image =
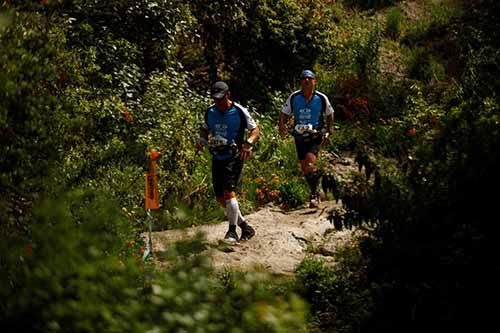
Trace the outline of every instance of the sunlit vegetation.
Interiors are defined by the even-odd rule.
[[[358,1],[292,0],[185,1],[171,0],[49,1],[3,1],[0,5],[0,320],[4,332],[420,332],[434,328],[443,331],[483,331],[495,318],[495,301],[500,297],[496,208],[500,161],[499,62],[499,4],[493,0]],[[162,253],[174,264],[160,273],[150,261],[141,261],[145,244],[139,235],[147,229],[144,202],[144,173],[149,167],[147,152],[154,148],[162,152],[157,164],[161,209],[154,214],[156,231],[216,222],[225,217],[212,196],[209,152],[197,154],[194,147],[205,108],[211,103],[207,90],[215,77],[228,81],[236,100],[249,107],[262,132],[253,157],[246,165],[240,204],[245,214],[272,203],[286,210],[302,207],[308,189],[298,169],[293,142],[277,135],[277,118],[287,93],[297,88],[297,74],[305,67],[317,72],[319,89],[328,95],[335,109],[336,130],[324,152],[355,155],[360,172],[336,189],[333,199],[342,201],[343,209],[331,214],[336,228],[369,226],[370,233],[355,246],[339,252],[337,267],[308,259],[297,269],[295,280],[284,283],[264,273],[212,272],[204,258],[197,255],[205,240],[196,238]]]

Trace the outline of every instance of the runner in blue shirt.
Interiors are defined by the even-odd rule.
[[[231,100],[231,93],[227,84],[221,80],[212,85],[211,93],[214,103],[205,111],[205,118],[197,145],[197,151],[201,150],[207,144],[212,155],[212,178],[215,195],[219,203],[225,210],[229,223],[229,228],[225,236],[226,242],[235,243],[239,240],[248,240],[255,235],[255,231],[245,220],[241,214],[236,196],[241,187],[243,164],[251,157],[252,147],[259,137],[259,128],[247,109]],[[239,239],[236,229],[237,224],[241,229],[241,236]],[[249,131],[247,139],[245,140],[245,130]]]
[[[316,90],[316,74],[310,70],[305,70],[301,73],[300,80],[301,90],[293,92],[288,98],[280,114],[279,123],[279,131],[281,136],[284,137],[288,134],[287,124],[290,117],[293,117],[294,123],[294,127],[291,132],[295,139],[296,149],[302,172],[310,188],[310,208],[317,208],[319,204],[318,186],[320,175],[317,170],[316,163],[321,147],[326,144],[329,136],[333,130],[334,111],[326,95]]]

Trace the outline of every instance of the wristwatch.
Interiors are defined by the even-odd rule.
[[[253,142],[248,139],[244,142],[247,144],[252,147],[253,146]]]

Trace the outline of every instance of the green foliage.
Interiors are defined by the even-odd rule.
[[[442,65],[434,59],[429,50],[421,47],[418,47],[411,50],[410,53],[408,63],[408,74],[409,78],[410,78],[425,82],[436,81],[442,81],[445,77],[444,69]]]
[[[119,1],[93,2],[77,0],[69,2],[65,2],[59,10],[71,18],[71,44],[86,49],[90,46],[95,48],[96,54],[96,61],[100,69],[96,76],[105,82],[107,75],[112,80],[132,75],[123,66],[134,65],[144,74],[148,74],[157,70],[163,71],[172,64],[174,47],[177,38],[181,36],[190,23],[189,17],[182,2],[174,0],[158,0],[152,3],[148,1]],[[140,87],[140,82],[132,82]],[[128,87],[124,87],[126,91]]]
[[[360,147],[364,146],[366,142],[366,135],[364,134],[365,130],[361,128],[348,123],[342,123],[342,125],[337,125],[329,140],[334,144],[332,148],[338,152],[347,151],[356,151]]]
[[[303,67],[313,67],[319,75],[319,88],[336,101],[339,96],[359,103],[368,114],[356,114],[354,124],[340,123],[328,149],[356,151],[367,176],[356,176],[340,193],[347,223],[374,227],[371,237],[361,242],[361,253],[342,253],[346,261],[332,268],[307,260],[298,271],[300,290],[310,303],[322,329],[384,331],[425,330],[437,321],[435,328],[481,329],[495,314],[484,302],[498,300],[497,225],[491,221],[498,186],[499,143],[498,60],[498,2],[491,0],[425,2],[423,17],[412,23],[406,20],[401,28],[401,47],[407,47],[410,78],[392,81],[379,73],[378,60],[383,36],[368,12],[351,11],[338,3],[321,1],[211,1],[153,1],[4,2],[0,16],[0,154],[1,306],[2,325],[21,331],[166,331],[180,328],[190,331],[303,331],[305,305],[293,295],[274,295],[269,289],[270,282],[263,275],[227,273],[216,279],[202,258],[187,255],[205,248],[202,240],[177,245],[174,252],[178,259],[167,271],[156,274],[138,262],[143,241],[136,234],[144,229],[143,171],[148,168],[147,149],[160,148],[163,154],[157,165],[163,211],[157,214],[161,228],[174,228],[223,217],[211,194],[209,153],[195,155],[194,146],[199,122],[208,103],[206,87],[217,76],[230,81],[235,96],[248,102],[263,134],[246,168],[242,207],[248,211],[270,200],[294,208],[304,202],[307,189],[300,175],[293,141],[277,137],[276,124],[281,105]],[[368,9],[392,4],[396,1],[345,1]],[[268,189],[261,203],[257,191],[266,185]],[[388,29],[398,34],[396,17]],[[48,197],[58,197],[58,202],[41,200]],[[66,189],[83,189],[65,195]]]
[[[280,200],[284,207],[288,209],[293,208],[297,208],[302,205],[306,201],[308,193],[305,186],[297,180],[290,180],[281,184],[280,191],[279,189],[281,195]]]
[[[448,42],[439,35],[449,29],[451,23],[463,14],[459,2],[451,0],[437,2],[432,0],[423,1],[421,9],[422,13],[412,20],[409,19],[405,20],[402,28],[403,32],[402,43],[409,45],[419,45],[431,42],[444,43]]]
[[[344,0],[345,3],[356,6],[362,9],[371,9],[378,8],[395,5],[398,2],[400,2],[400,0]]]
[[[287,294],[284,298],[278,297],[269,288],[269,276],[262,273],[254,273],[242,274],[230,271],[225,271],[217,275],[211,274],[207,261],[200,257],[188,258],[192,252],[182,254],[177,245],[175,250],[171,251],[169,255],[172,259],[177,258],[178,264],[169,272],[151,284],[151,291],[147,297],[150,304],[146,309],[146,321],[153,324],[151,328],[167,332],[173,330],[184,329],[188,331],[217,332],[225,331],[246,332],[285,332],[292,330],[305,331],[304,322],[306,309],[303,302],[294,294]]]
[[[45,17],[8,11],[5,15],[10,20],[10,24],[0,31],[0,97],[2,101],[0,108],[0,138],[1,142],[0,163],[2,174],[0,180],[2,209],[0,213],[0,219],[7,223],[1,227],[21,229],[23,217],[41,193],[50,192],[55,183],[60,183],[60,179],[50,180],[58,176],[52,171],[62,159],[66,144],[64,135],[71,126],[71,119],[74,112],[74,105],[65,94],[67,85],[66,76],[73,75],[77,59],[73,54],[65,49],[65,37],[64,28],[59,20],[49,20]]]
[[[248,162],[245,168],[244,198],[253,202],[255,207],[270,202],[281,204],[286,208],[296,208],[303,204],[305,199],[306,186],[300,173],[300,169],[297,162],[297,158],[294,141],[289,137],[285,139],[280,138],[277,131],[278,115],[281,110],[281,106],[282,100],[278,98],[283,96],[277,96],[272,98],[273,104],[272,114],[263,114],[253,113],[259,125],[260,133],[260,138],[255,147],[255,152],[252,159]]]
[[[156,272],[141,262],[132,224],[106,196],[86,191],[78,191],[47,201],[36,209],[33,219],[34,225],[29,243],[1,243],[0,286],[2,327],[7,328],[9,332],[21,331],[40,332],[87,332],[142,331],[155,330],[160,332],[181,331],[220,332],[224,331],[245,332],[304,332],[306,309],[303,301],[293,294],[278,298],[268,287],[268,276],[263,274],[247,274],[229,283],[213,274],[205,258],[191,255],[204,244],[201,238],[178,244],[170,250],[168,255],[176,260],[167,272]]]
[[[45,202],[36,209],[33,215],[31,233],[29,242],[18,243],[2,242],[1,281],[2,305],[1,309],[2,325],[10,331],[57,332],[69,330],[77,332],[86,332],[122,330],[126,329],[132,310],[137,304],[137,289],[140,278],[140,271],[132,256],[120,257],[117,253],[125,248],[128,241],[134,234],[130,223],[105,196],[89,192],[77,191]]]
[[[346,248],[341,251],[341,261],[335,266],[331,267],[319,260],[305,259],[297,269],[296,282],[298,291],[311,305],[311,310],[314,317],[315,326],[322,330],[341,332],[352,332],[360,330],[371,311],[373,306],[372,291],[365,287],[366,283],[363,260],[358,251],[352,248]]]
[[[200,25],[201,42],[205,47],[204,57],[210,70],[209,80],[213,81],[218,77],[229,81],[235,96],[245,101],[252,99],[262,105],[267,99],[266,93],[270,90],[281,90],[288,86],[297,82],[297,76],[304,67],[311,67],[323,42],[322,31],[329,22],[323,18],[326,6],[320,1],[299,2],[287,0],[273,1],[221,1],[208,3],[204,1],[190,1],[191,10]],[[246,89],[249,85],[254,89]],[[219,71],[220,66],[225,69]]]
[[[357,217],[362,216],[376,225],[374,238],[362,243],[363,255],[369,259],[368,273],[375,289],[375,313],[365,324],[369,331],[399,331],[411,326],[419,329],[433,324],[434,328],[465,330],[485,325],[493,320],[492,312],[481,298],[487,295],[496,298],[499,293],[496,281],[498,269],[491,254],[498,251],[490,235],[498,234],[496,224],[488,217],[495,204],[489,193],[500,184],[497,171],[499,132],[495,124],[500,113],[495,95],[491,89],[497,86],[497,68],[491,65],[498,62],[488,51],[497,44],[495,29],[484,30],[477,27],[491,26],[492,21],[484,25],[478,14],[482,11],[489,11],[498,4],[491,2],[468,4],[470,12],[459,18],[460,24],[452,24],[447,28],[459,37],[455,47],[447,50],[456,52],[456,45],[472,47],[474,56],[467,59],[471,67],[463,73],[485,73],[480,82],[473,76],[451,86],[436,100],[433,89],[418,84],[408,89],[409,97],[404,108],[400,110],[402,117],[390,121],[392,129],[376,133],[387,137],[384,142],[394,141],[396,149],[388,149],[384,153],[396,154],[397,161],[377,159],[381,177],[371,185],[368,181],[357,196],[363,201],[354,201],[346,206],[356,207]],[[426,67],[431,70],[434,49],[428,48]],[[461,58],[464,53],[448,54],[448,59]],[[430,75],[421,75],[417,78],[427,83]],[[482,35],[482,45],[472,42]],[[360,210],[359,202],[366,208],[377,208]],[[478,69],[485,65],[490,70]],[[483,276],[496,277],[483,280]],[[472,310],[470,304],[476,305]]]
[[[379,52],[382,36],[378,23],[363,14],[357,15],[345,11],[339,17],[340,22],[332,26],[323,43],[324,47],[318,59],[317,71],[319,75],[318,89],[327,94],[336,110],[336,119],[341,121],[346,119],[353,122],[360,120],[364,122],[372,119],[372,109],[369,97],[374,94],[372,86],[379,81]]]
[[[388,12],[386,16],[386,20],[385,33],[389,38],[396,39],[400,36],[401,30],[401,24],[402,18],[400,10],[396,8],[393,8]]]

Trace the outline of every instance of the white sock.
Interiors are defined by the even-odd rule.
[[[237,224],[240,225],[245,222],[246,222],[245,218],[243,216],[240,210],[238,208],[238,220]],[[224,213],[224,215],[227,219],[227,213],[225,208]],[[239,208],[239,203],[238,206]]]
[[[238,214],[239,212],[239,206],[236,198],[232,198],[228,200],[226,200],[226,207],[225,211],[229,222],[229,225],[237,225],[239,218]]]

